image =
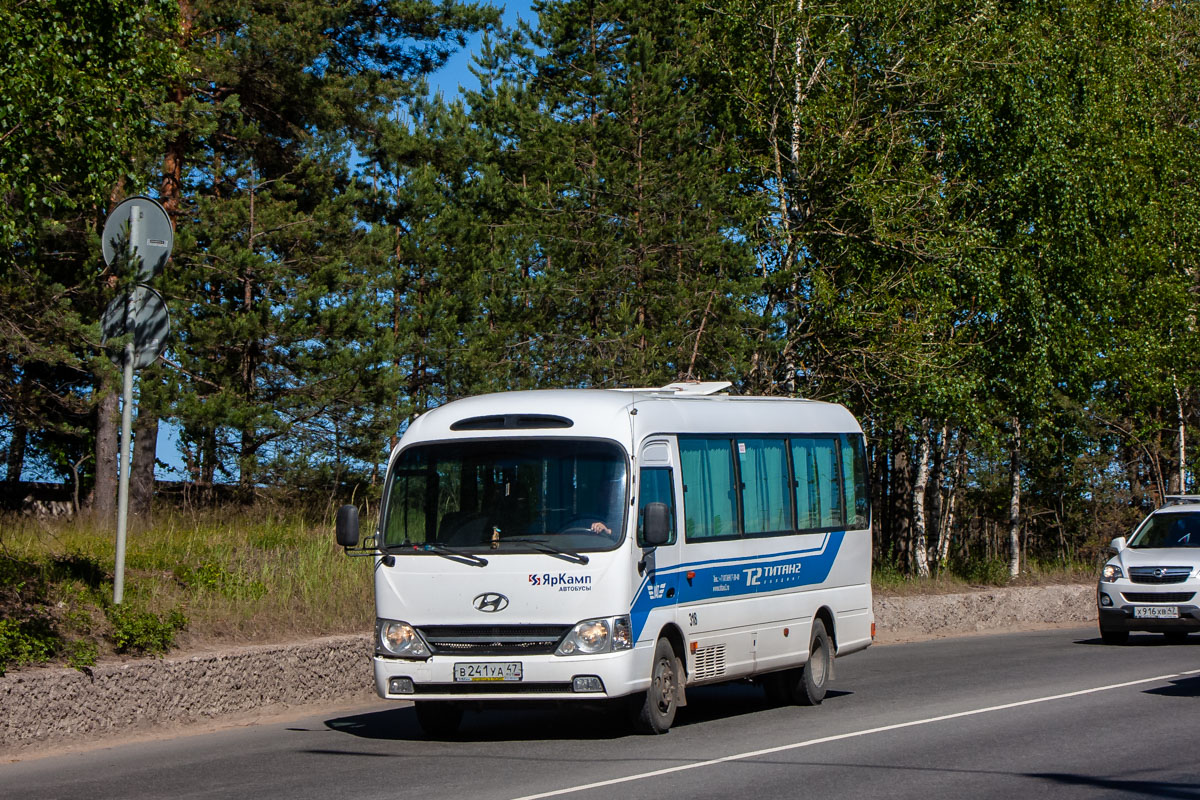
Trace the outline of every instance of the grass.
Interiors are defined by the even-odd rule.
[[[872,582],[875,593],[881,595],[947,594],[964,592],[990,587],[1029,586],[1090,583],[1096,580],[1099,568],[1092,558],[1069,562],[1031,559],[1022,565],[1021,573],[1016,580],[1010,579],[1008,561],[1004,559],[979,560],[957,563],[936,571],[928,579],[906,574],[892,564],[876,564],[873,571]]]
[[[373,622],[371,560],[347,558],[334,543],[331,521],[273,506],[193,512],[159,511],[151,525],[134,523],[127,538],[124,601],[120,608],[113,605],[114,526],[77,521],[48,521],[14,516],[0,521],[0,675],[7,668],[46,663],[86,668],[101,659],[127,655],[159,655],[174,649],[201,649],[241,643],[280,643],[323,635],[368,632]],[[958,593],[981,587],[1089,582],[1095,579],[1096,563],[1031,562],[1017,581],[1009,582],[1007,562],[979,560],[951,566],[926,579],[915,579],[886,564],[877,564],[872,581],[879,595]]]
[[[169,511],[158,514],[153,524],[132,526],[127,539],[123,604],[112,606],[116,533],[111,525],[12,518],[0,521],[0,652],[0,668],[49,662],[85,667],[101,658],[123,654],[160,654],[175,648],[198,649],[220,644],[255,642],[269,643],[330,634],[368,631],[373,621],[372,584],[369,559],[347,559],[334,543],[331,524],[300,514],[271,508],[188,513]]]

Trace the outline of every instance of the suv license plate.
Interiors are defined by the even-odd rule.
[[[1157,618],[1174,619],[1179,618],[1179,611],[1177,606],[1139,606],[1134,608],[1134,618]]]
[[[490,663],[455,663],[453,667],[453,677],[456,682],[496,681],[522,681],[522,662],[492,662]]]

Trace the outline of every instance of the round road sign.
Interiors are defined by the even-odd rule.
[[[111,265],[118,255],[129,251],[131,244],[134,256],[140,259],[137,275],[138,280],[147,280],[159,271],[169,258],[173,246],[174,232],[170,219],[163,207],[154,199],[143,196],[135,196],[122,201],[110,214],[106,220],[102,236],[102,250],[106,264]]]
[[[129,293],[122,294],[109,304],[101,318],[102,340],[105,344],[133,334],[135,369],[141,369],[152,365],[164,349],[169,329],[169,317],[164,300],[156,291],[144,286],[136,286],[132,293],[132,305]],[[123,363],[124,346],[107,346],[107,350],[110,358],[119,365]]]

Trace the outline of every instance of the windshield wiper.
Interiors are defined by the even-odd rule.
[[[511,539],[502,539],[501,543],[506,544],[510,543],[529,544],[542,553],[563,559],[573,563],[584,564],[589,563],[589,559],[586,555],[558,548],[543,541],[525,538],[515,538]]]
[[[384,550],[388,552],[399,552],[411,548],[428,551],[440,556],[457,562],[479,567],[486,567],[489,562],[484,558],[476,554],[448,547],[442,544],[429,542],[421,543],[411,543],[406,540],[402,545],[394,545]]]

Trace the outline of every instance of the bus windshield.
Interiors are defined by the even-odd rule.
[[[624,452],[612,442],[559,439],[494,439],[414,445],[403,451],[394,465],[386,492],[383,526],[383,545],[398,554],[435,544],[468,550],[536,550],[538,543],[574,551],[611,549],[622,538],[627,494],[627,470]]]

